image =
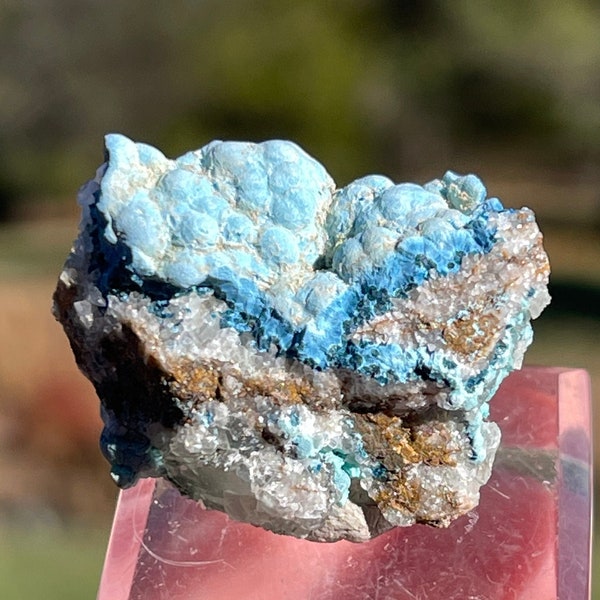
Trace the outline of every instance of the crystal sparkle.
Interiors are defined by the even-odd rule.
[[[338,190],[325,168],[290,141],[215,142],[172,161],[152,147],[113,133],[106,137],[107,160],[78,194],[83,216],[79,236],[59,278],[54,309],[71,342],[78,364],[95,386],[102,403],[102,447],[117,485],[128,488],[141,477],[165,477],[185,494],[235,518],[278,532],[319,541],[364,541],[393,527],[422,522],[443,527],[478,504],[480,486],[488,480],[499,439],[498,426],[487,421],[489,400],[509,371],[519,367],[532,335],[530,322],[546,306],[549,265],[532,211],[504,209],[476,176],[449,173],[425,185],[396,184],[381,175],[365,176]]]

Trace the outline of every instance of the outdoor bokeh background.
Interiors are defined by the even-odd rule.
[[[293,139],[326,165],[339,186],[367,173],[383,173],[399,181],[426,182],[450,170],[477,173],[507,206],[528,206],[536,210],[553,267],[552,286],[553,303],[535,325],[536,340],[526,358],[529,364],[584,367],[591,373],[596,404],[600,403],[600,113],[600,3],[590,0],[477,2],[465,0],[176,0],[157,2],[105,0],[5,0],[0,3],[0,599],[65,599],[94,598],[116,493],[96,444],[100,429],[97,401],[90,386],[76,370],[65,336],[50,314],[51,292],[77,227],[76,190],[103,160],[102,135],[116,131],[157,146],[173,157],[216,138],[259,141],[270,138]]]

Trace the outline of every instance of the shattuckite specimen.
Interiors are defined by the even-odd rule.
[[[291,142],[274,140],[261,143],[215,142],[172,161],[155,148],[114,134],[106,136],[106,161],[78,194],[82,211],[81,230],[58,281],[54,309],[69,338],[79,366],[97,389],[105,427],[100,441],[117,485],[130,487],[141,477],[165,477],[187,496],[238,519],[276,532],[319,541],[365,541],[391,528],[421,522],[443,527],[478,504],[480,487],[488,480],[501,435],[496,424],[487,420],[490,399],[508,372],[519,367],[533,334],[530,323],[547,304],[548,261],[532,211],[505,209],[476,176],[449,173],[425,185],[395,184],[383,175],[366,176],[338,189],[324,167]]]

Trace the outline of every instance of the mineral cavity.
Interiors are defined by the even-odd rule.
[[[98,390],[105,425],[101,443],[117,485],[128,488],[141,477],[166,477],[184,494],[230,516],[277,532],[318,541],[367,540],[393,527],[421,522],[443,527],[478,504],[479,489],[489,478],[500,435],[497,425],[487,421],[489,401],[505,376],[519,365],[532,337],[530,322],[547,305],[548,260],[531,210],[505,210],[476,176],[450,173],[425,185],[396,184],[381,175],[367,176],[338,189],[324,167],[291,142],[271,140],[260,144],[216,141],[172,161],[154,148],[119,135],[106,136],[106,161],[78,194],[82,212],[80,232],[57,285],[54,312],[65,328],[80,367]]]

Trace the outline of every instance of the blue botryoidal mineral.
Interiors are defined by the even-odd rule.
[[[117,485],[128,488],[141,477],[165,477],[184,494],[230,516],[277,532],[320,541],[367,540],[393,527],[422,522],[443,527],[478,504],[480,487],[488,480],[500,436],[497,424],[487,421],[489,401],[508,372],[519,367],[532,337],[531,323],[548,303],[548,262],[532,211],[505,209],[474,175],[461,176],[451,172],[425,185],[395,184],[383,175],[366,176],[338,189],[324,167],[291,142],[273,140],[261,143],[215,142],[172,161],[154,148],[119,135],[106,136],[106,161],[78,194],[82,212],[80,233],[57,284],[54,311],[68,335],[79,366],[98,390],[105,426],[101,442]]]

